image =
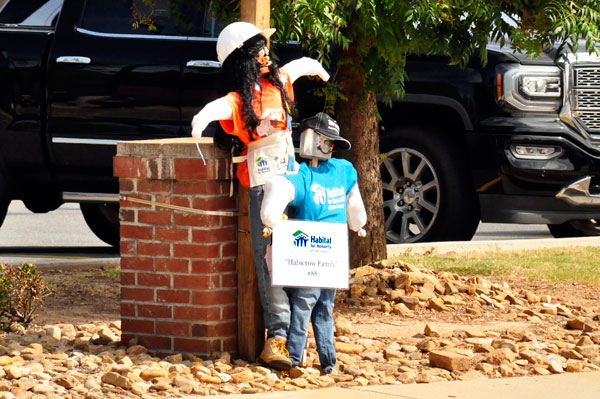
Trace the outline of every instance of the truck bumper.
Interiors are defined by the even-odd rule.
[[[591,193],[590,190],[590,184],[592,177],[587,176],[574,182],[563,188],[560,192],[556,194],[557,198],[564,200],[570,204],[576,206],[584,205],[599,206],[600,204],[600,195]]]
[[[550,116],[530,117],[520,117],[492,118],[481,123],[478,127],[480,131],[474,135],[479,137],[486,136],[493,149],[489,155],[495,162],[495,172],[488,166],[487,173],[480,173],[475,176],[484,176],[488,179],[496,178],[499,183],[479,190],[482,220],[486,222],[559,224],[570,220],[600,218],[600,143],[595,143],[571,129],[557,118]],[[546,149],[550,154],[529,154],[527,150]],[[485,187],[477,182],[476,187]]]
[[[554,197],[509,195],[497,194],[480,194],[479,196],[482,222],[494,223],[548,224],[561,224],[570,220],[595,219],[600,219],[600,207],[591,207],[573,206],[562,200]]]

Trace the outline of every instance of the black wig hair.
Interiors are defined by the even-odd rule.
[[[267,40],[259,34],[244,42],[242,47],[232,52],[224,61],[222,67],[222,76],[228,92],[235,91],[239,94],[242,100],[242,119],[252,141],[254,139],[255,131],[260,121],[252,106],[252,101],[256,93],[255,87],[260,77],[260,66],[255,57],[267,44]],[[263,76],[281,91],[285,111],[293,115],[295,114],[295,105],[285,91],[279,75],[278,67],[273,61],[269,67],[269,72]],[[239,154],[243,148],[243,144],[237,137],[227,134],[219,129],[214,138],[215,144],[220,148],[228,152],[233,149],[235,154]]]

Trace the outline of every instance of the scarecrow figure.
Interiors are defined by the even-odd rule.
[[[367,220],[367,216],[357,183],[357,172],[351,163],[342,159],[331,158],[334,147],[349,150],[351,145],[349,141],[339,135],[339,127],[336,121],[324,113],[318,113],[316,116],[303,120],[300,127],[301,133],[300,156],[310,159],[310,166],[302,163],[297,174],[274,177],[267,182],[261,212],[261,218],[266,226],[273,227],[282,219],[282,215],[288,203],[296,207],[296,219],[342,223],[348,223],[349,228],[363,237],[366,235],[363,228]],[[307,338],[308,322],[312,322],[322,372],[329,374],[337,362],[333,338],[334,334],[334,325],[332,315],[336,290],[331,288],[307,288],[285,287],[290,299],[291,313],[291,322],[288,335],[287,346],[293,366],[301,365]]]
[[[237,165],[237,176],[241,184],[248,188],[252,246],[265,326],[267,330],[267,340],[259,358],[267,366],[279,369],[289,369],[291,362],[285,345],[290,321],[290,307],[287,294],[281,287],[273,287],[265,261],[265,250],[271,239],[262,236],[263,225],[260,219],[260,213],[264,183],[268,178],[281,173],[294,173],[298,166],[294,159],[294,150],[291,138],[291,117],[295,113],[293,83],[300,76],[319,76],[325,81],[329,79],[329,75],[318,61],[305,57],[291,62],[280,68],[270,59],[266,40],[274,33],[275,29],[260,30],[252,24],[244,22],[236,22],[224,27],[217,40],[217,56],[222,65],[223,82],[230,85],[228,94],[207,104],[192,120],[192,136],[200,138],[208,123],[218,120],[225,133],[215,135],[215,144],[234,155],[242,155],[232,158]]]

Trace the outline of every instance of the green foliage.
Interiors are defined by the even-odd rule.
[[[384,0],[299,0],[291,2],[286,0],[271,0],[273,25],[279,29],[275,37],[281,42],[296,40],[315,57],[326,63],[330,62],[330,56],[334,52],[341,62],[353,51],[363,61],[356,67],[368,77],[364,91],[374,91],[391,97],[403,94],[404,70],[406,55],[411,53],[430,54],[436,53],[448,56],[450,63],[466,66],[478,52],[481,62],[486,62],[486,45],[490,39],[501,45],[509,45],[515,50],[535,57],[546,48],[556,45],[561,52],[567,49],[577,51],[578,37],[584,38],[588,51],[598,52],[594,46],[600,39],[600,2],[589,0]]]
[[[240,0],[205,0],[201,1],[195,0],[183,0],[198,3],[203,3],[208,5],[210,10],[217,16],[222,20],[224,26],[232,22],[239,20],[240,16]],[[178,1],[176,0],[170,0],[173,1]]]
[[[50,292],[45,286],[42,278],[37,272],[36,266],[32,264],[22,264],[16,267],[11,267],[0,263],[0,328],[6,330],[11,323],[16,322],[23,324],[27,324],[31,322],[37,310],[43,303],[44,299]]]
[[[160,13],[165,10],[157,9],[156,4],[156,0],[142,0],[139,2],[134,0],[131,7],[132,13],[132,27],[135,29],[145,26],[149,32],[156,32],[157,28],[153,20],[156,15]]]

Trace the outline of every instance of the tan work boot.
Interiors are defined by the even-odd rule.
[[[292,363],[289,357],[289,353],[285,345],[286,341],[279,337],[272,337],[267,340],[259,357],[262,363],[269,367],[281,370],[290,370]]]

